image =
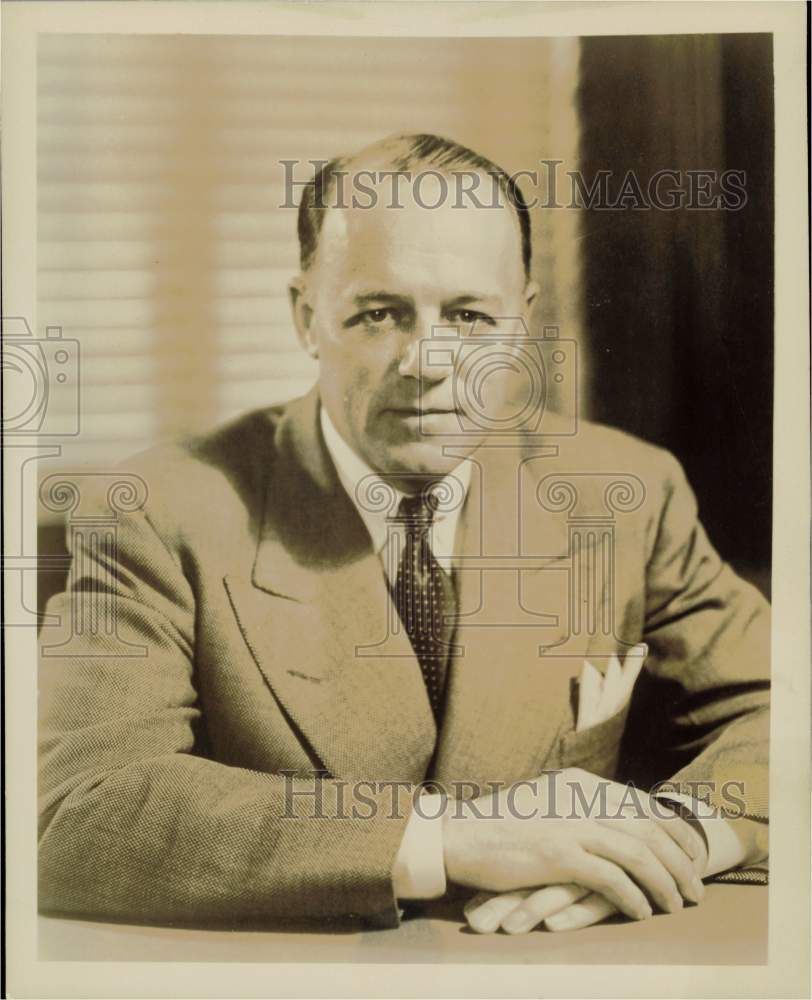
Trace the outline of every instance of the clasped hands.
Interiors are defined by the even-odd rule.
[[[444,817],[444,860],[449,880],[480,891],[465,907],[469,927],[478,932],[524,933],[543,923],[548,930],[577,929],[599,921],[617,910],[636,921],[649,918],[655,907],[665,912],[676,912],[685,900],[698,904],[705,891],[700,877],[708,863],[705,839],[663,801],[629,787],[574,768],[554,772],[463,803]]]

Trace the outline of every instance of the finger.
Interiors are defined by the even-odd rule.
[[[567,908],[579,900],[589,895],[589,890],[574,884],[546,887],[532,893],[518,906],[502,920],[502,927],[507,933],[516,934],[529,932],[549,916]]]
[[[596,893],[591,893],[584,899],[549,917],[544,921],[545,929],[552,931],[561,931],[581,929],[599,922],[617,912],[616,908],[610,901]]]
[[[692,860],[688,855],[660,826],[648,819],[633,818],[627,819],[603,818],[596,822],[611,829],[616,829],[645,843],[666,870],[670,874],[683,898],[696,904],[704,897],[704,887],[698,877]]]
[[[576,854],[573,866],[573,880],[582,885],[604,896],[622,912],[633,919],[639,920],[646,919],[652,915],[652,910],[643,892],[622,868],[608,860],[587,851],[580,851]]]
[[[674,879],[644,841],[620,831],[617,822],[611,830],[597,822],[586,833],[581,845],[589,852],[615,864],[632,877],[638,886],[665,912],[675,912],[683,907],[683,901]]]
[[[651,818],[692,860],[697,868],[704,868],[707,858],[707,844],[702,834],[696,830],[678,814],[677,807],[669,801],[658,798],[652,808]],[[699,874],[704,874],[700,869]]]
[[[703,868],[706,860],[707,849],[704,837],[679,815],[679,804],[658,796],[653,797],[639,788],[611,781],[607,786],[606,797],[607,807],[611,807],[616,817],[627,814],[636,818],[649,818],[664,830],[689,856],[695,862],[698,869]]]
[[[498,929],[503,919],[520,905],[525,898],[531,894],[533,890],[519,890],[495,895],[487,893],[480,893],[468,902],[464,908],[465,917],[471,929],[478,933],[493,933]]]

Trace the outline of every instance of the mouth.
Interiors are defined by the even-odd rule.
[[[434,415],[456,415],[457,411],[453,409],[434,407],[395,407],[389,408],[389,412],[402,417],[422,417]]]

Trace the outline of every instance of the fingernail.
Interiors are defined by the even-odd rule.
[[[528,932],[534,925],[533,919],[522,914],[520,915],[511,914],[502,924],[503,930],[510,934],[519,934]]]
[[[640,920],[644,920],[652,917],[653,913],[652,909],[648,906],[643,907],[639,907],[634,918]]]
[[[553,932],[569,930],[574,926],[572,919],[563,917],[561,918],[551,917],[544,921],[544,925],[548,930]]]
[[[695,904],[699,902],[699,891],[697,888],[695,880],[691,880],[683,892],[684,897],[690,902]]]
[[[498,919],[493,917],[485,917],[469,923],[472,929],[478,933],[492,933],[498,928]]]
[[[695,893],[697,902],[703,898],[705,893],[705,888],[703,882],[698,877],[694,876],[691,886]]]
[[[670,897],[667,908],[667,912],[672,913],[677,911],[683,908],[683,899],[678,895]]]

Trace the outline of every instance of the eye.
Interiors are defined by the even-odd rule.
[[[350,327],[362,325],[368,327],[385,328],[403,322],[403,310],[393,306],[388,306],[366,310],[356,314],[345,322],[345,327]]]
[[[368,310],[364,315],[365,319],[375,324],[379,324],[383,323],[389,318],[396,319],[396,311],[390,307]]]
[[[494,318],[487,314],[476,310],[460,308],[451,311],[451,318],[469,326],[477,322],[484,323],[490,326],[494,326],[495,322]]]

